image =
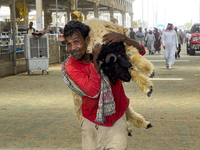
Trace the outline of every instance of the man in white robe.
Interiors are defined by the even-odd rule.
[[[155,38],[154,33],[153,35],[151,29],[148,34],[146,36],[145,40],[147,44],[147,49],[149,50],[149,54],[154,54],[155,49],[154,46]]]
[[[164,33],[163,34],[163,43],[164,53],[164,57],[166,61],[166,67],[170,69],[171,70],[172,68],[173,63],[174,65],[175,59],[175,53],[177,48],[177,50],[179,49],[178,46],[178,40],[176,32],[174,30],[173,24],[169,23],[168,24],[168,25]]]

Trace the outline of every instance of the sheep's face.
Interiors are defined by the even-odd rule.
[[[102,49],[97,59],[98,64],[100,61],[102,62],[100,66],[104,73],[104,74],[108,76],[114,85],[116,84],[117,79],[121,79],[123,81],[128,82],[131,80],[131,76],[128,70],[132,65],[128,60],[125,53],[125,47],[122,41],[118,43],[114,43],[110,44],[102,45]]]
[[[65,37],[65,39],[67,47],[67,51],[72,55],[75,60],[80,60],[84,59],[83,56],[84,58],[87,49],[88,43],[89,45],[90,38],[88,37],[85,38],[85,40],[80,32],[73,32],[75,33],[71,36],[69,36]]]

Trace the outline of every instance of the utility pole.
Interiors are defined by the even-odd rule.
[[[56,33],[60,32],[58,31],[57,18],[58,17],[57,14],[57,8],[58,10],[57,5],[57,0],[56,1]]]
[[[154,1],[153,3],[153,29],[154,27]]]
[[[158,5],[156,3],[155,16],[155,25],[157,28],[158,24]]]
[[[57,2],[59,1],[56,0],[56,33],[58,37],[57,40],[58,38],[58,48],[57,46],[58,50],[58,61],[60,64],[60,37],[58,28],[58,24],[57,20],[58,16],[58,6]]]
[[[143,27],[143,0],[142,1],[142,29]]]
[[[149,26],[149,0],[148,0],[148,4],[147,7],[148,5],[147,10],[148,14],[147,12],[148,15],[147,18],[148,16],[148,28]]]
[[[164,12],[164,20],[165,18],[164,22],[165,24],[163,25],[166,25],[166,9]]]
[[[15,19],[16,21],[15,8],[15,0],[12,0],[12,21],[13,35],[13,63],[14,61],[13,68],[13,74],[16,75],[17,73],[16,56],[16,37],[15,39],[16,31],[16,24]]]
[[[200,0],[199,1],[199,23],[200,21]]]

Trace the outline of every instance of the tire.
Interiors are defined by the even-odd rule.
[[[190,49],[190,53],[189,51],[190,55],[195,55],[195,50],[194,49]]]
[[[188,42],[186,45],[187,54],[190,54],[190,47],[188,46]]]

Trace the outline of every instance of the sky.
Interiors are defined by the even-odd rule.
[[[188,22],[197,23],[195,22],[200,22],[199,19],[199,4],[200,0],[139,0],[135,0],[133,3],[134,21],[140,19],[142,19],[142,13],[143,15],[143,20],[150,23],[148,24],[153,27],[153,19],[154,21],[154,26],[156,26],[156,24],[162,24],[166,25],[168,22],[172,23],[176,26],[183,25]],[[143,14],[142,11],[142,1],[143,1]],[[154,20],[153,18],[154,15]],[[157,17],[157,22],[156,20]]]

